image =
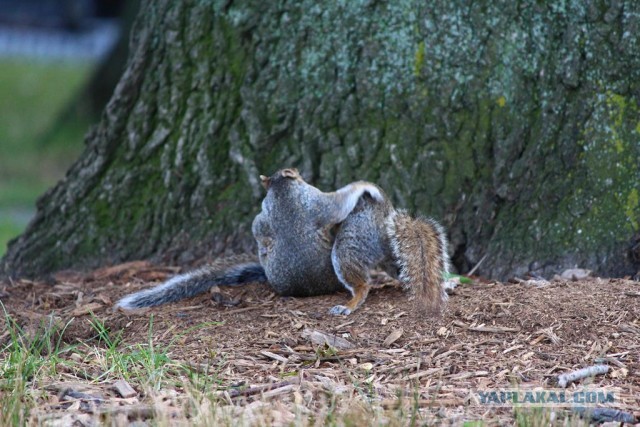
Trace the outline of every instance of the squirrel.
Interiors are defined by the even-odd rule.
[[[287,167],[269,177],[259,176],[267,194],[262,203],[262,210],[252,222],[252,233],[257,242],[259,262],[241,262],[228,267],[210,265],[175,277],[156,287],[126,296],[117,303],[118,308],[129,309],[153,306],[176,301],[202,293],[217,285],[240,285],[251,282],[266,283],[279,294],[285,296],[312,296],[331,293],[346,288],[353,296],[346,305],[335,305],[329,312],[335,315],[348,315],[362,305],[370,290],[369,278],[371,269],[381,267],[393,276],[398,277],[405,287],[415,292],[419,307],[433,313],[439,313],[447,297],[443,284],[449,265],[446,237],[443,228],[433,219],[414,219],[402,210],[396,210],[382,189],[373,183],[360,181],[349,184],[334,192],[325,193],[304,181],[297,169]]]

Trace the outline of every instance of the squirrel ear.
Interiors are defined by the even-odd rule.
[[[289,169],[284,169],[281,171],[281,175],[284,177],[291,178],[295,179],[300,177],[298,170],[295,168],[287,168]]]
[[[268,190],[271,183],[270,178],[266,176],[262,175],[260,175],[260,178],[262,186],[267,190]]]

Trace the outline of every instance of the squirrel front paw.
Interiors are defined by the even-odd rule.
[[[336,305],[329,310],[329,313],[333,315],[347,315],[351,314],[351,309],[345,306],[341,305]]]

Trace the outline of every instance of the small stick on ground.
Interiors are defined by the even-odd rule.
[[[258,386],[241,390],[231,389],[233,390],[226,390],[231,398],[234,398],[242,396],[246,397],[251,396],[262,393],[269,392],[273,391],[277,389],[287,387],[293,385],[297,385],[300,381],[297,379],[291,379],[293,380],[279,382],[277,383],[260,385]]]
[[[569,383],[582,379],[593,376],[607,373],[610,367],[606,365],[594,365],[565,374],[558,375],[558,383],[559,387],[565,388]]]
[[[466,275],[466,276],[470,276],[474,274],[475,272],[480,266],[486,258],[487,258],[488,254],[485,254],[478,262]]]

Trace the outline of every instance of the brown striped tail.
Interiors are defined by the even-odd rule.
[[[403,211],[397,211],[389,217],[387,224],[387,232],[391,241],[393,255],[400,270],[400,279],[408,290],[415,293],[418,305],[422,309],[432,314],[441,313],[447,298],[443,283],[449,267],[449,261],[446,236],[443,227],[433,219],[417,219],[413,218]]]

